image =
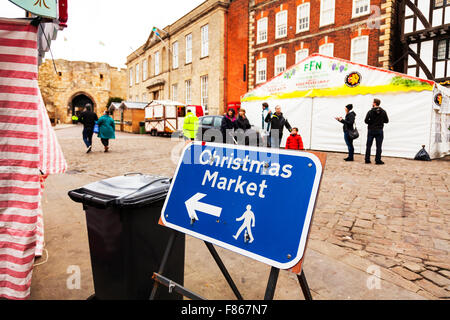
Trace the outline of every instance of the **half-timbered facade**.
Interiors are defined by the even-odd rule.
[[[401,41],[404,47],[403,59],[403,72],[413,76],[430,79],[448,86],[450,85],[450,0],[401,0],[399,3],[401,16],[400,21],[402,30]]]

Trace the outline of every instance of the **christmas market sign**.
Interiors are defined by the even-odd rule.
[[[56,19],[58,15],[57,10],[57,4],[56,0],[8,0],[25,10],[35,15],[44,17],[48,18],[52,18]]]

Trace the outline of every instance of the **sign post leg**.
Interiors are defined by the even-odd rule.
[[[299,282],[304,296],[305,298],[305,300],[313,300],[308,284],[303,270],[302,270],[301,274],[297,276]]]
[[[165,251],[163,257],[161,264],[158,271],[158,274],[162,275],[164,271],[170,254],[173,248],[177,234],[177,232],[173,231],[169,238],[167,246]],[[158,282],[155,281],[153,287],[150,297],[150,300],[154,300],[158,287]]]
[[[205,241],[206,242],[204,242],[210,252],[225,278],[231,288],[238,300],[244,300],[230,275],[227,270],[220,257],[212,244]]]
[[[264,300],[273,300],[276,287],[280,270],[280,269],[273,267],[272,266],[271,270],[264,298]]]

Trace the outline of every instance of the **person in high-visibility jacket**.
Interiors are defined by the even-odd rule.
[[[190,110],[188,110],[184,121],[183,128],[183,134],[186,141],[194,141],[195,138],[197,133],[199,120],[197,116],[193,114]]]

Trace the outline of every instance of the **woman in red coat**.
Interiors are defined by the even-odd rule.
[[[290,136],[288,137],[286,145],[286,149],[297,150],[304,150],[303,142],[301,137],[298,133],[298,128],[293,128]]]

